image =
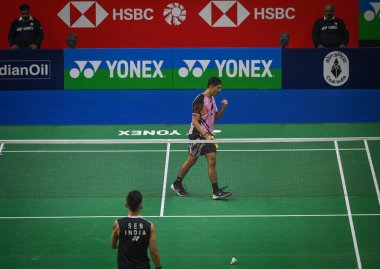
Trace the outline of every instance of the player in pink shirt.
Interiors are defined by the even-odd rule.
[[[216,77],[211,77],[208,81],[208,85],[204,92],[198,95],[194,100],[192,106],[193,109],[191,126],[189,132],[189,140],[214,140],[214,121],[220,119],[228,105],[228,101],[224,99],[221,103],[222,107],[218,111],[214,97],[221,92],[221,80]],[[190,194],[183,188],[182,183],[184,178],[190,169],[196,162],[200,155],[205,155],[208,165],[208,175],[212,184],[213,192],[213,200],[225,198],[231,195],[232,193],[221,190],[218,185],[216,169],[216,145],[213,143],[189,143],[189,154],[187,159],[181,167],[177,178],[170,187],[180,196],[187,196]]]

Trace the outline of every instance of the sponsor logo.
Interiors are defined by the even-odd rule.
[[[364,19],[367,21],[373,21],[377,16],[380,20],[380,2],[370,2],[368,3],[372,6],[373,10],[366,10],[364,13]]]
[[[119,130],[118,132],[118,136],[179,136],[182,134],[177,130]],[[214,134],[218,134],[222,132],[221,130],[214,130]]]
[[[210,60],[183,60],[183,61],[186,65],[186,67],[181,67],[178,71],[179,76],[182,77],[187,77],[191,71],[193,75],[193,76],[198,78],[202,76],[204,71],[206,70],[210,62]],[[194,67],[196,63],[200,63],[200,67]]]
[[[118,136],[180,136],[181,134],[176,130],[124,130],[119,130]]]
[[[72,68],[70,71],[70,77],[75,79],[79,77],[82,72],[86,78],[92,78],[98,69],[101,63],[101,61],[74,61],[78,67],[79,68]],[[89,64],[89,65],[87,64],[88,62]],[[87,68],[84,67],[88,66],[87,67]]]
[[[271,60],[260,60],[252,59],[244,60],[226,59],[221,60],[214,60],[213,62],[217,68],[219,77],[228,77],[232,78],[237,77],[249,77],[253,78],[258,77],[272,77],[272,74],[270,68],[273,61]],[[211,60],[183,60],[187,67],[180,67],[177,74],[181,77],[187,77],[191,73],[193,76],[198,78],[202,76],[204,72],[208,67]],[[197,63],[201,67],[194,67]]]
[[[137,241],[139,240],[140,236],[134,236],[132,237],[132,241],[138,242]]]
[[[67,3],[57,15],[61,18],[63,22],[71,28],[96,28],[109,14],[95,1],[72,1]]]
[[[114,21],[119,20],[132,20],[136,21],[147,20],[149,21],[154,19],[153,12],[154,14],[154,10],[150,8],[145,9],[137,8],[131,9],[133,8],[128,8],[124,9],[113,9],[113,19]]]
[[[254,19],[257,20],[259,19],[264,20],[285,20],[283,19],[291,20],[295,19],[296,15],[295,14],[295,8],[291,7],[285,8],[276,7],[278,8],[273,8],[269,7],[271,8],[255,8],[254,11]]]
[[[109,78],[115,78],[113,77],[124,78],[128,77],[133,78],[154,78],[158,77],[162,78],[164,77],[161,69],[164,62],[163,60],[158,61],[152,60],[135,60],[137,61],[129,60],[116,60],[112,61],[106,60],[105,65],[107,66],[109,73]],[[92,78],[98,70],[103,61],[73,61],[78,66],[71,69],[69,73],[71,78],[77,79],[83,72],[84,77],[88,79]]]
[[[181,24],[181,23],[185,21],[187,12],[186,11],[183,5],[182,5],[178,3],[172,3],[167,5],[163,12],[163,17],[164,15],[165,20],[169,25],[173,25],[177,26]]]
[[[199,16],[204,20],[212,27],[237,27],[249,16],[249,12],[240,2],[236,1],[211,1],[200,11]]]
[[[340,86],[346,83],[349,77],[349,60],[347,56],[343,52],[337,51],[333,51],[328,54],[324,59],[323,68],[324,78],[327,83],[332,86]]]
[[[11,79],[51,79],[51,62],[48,60],[0,60],[0,80]]]

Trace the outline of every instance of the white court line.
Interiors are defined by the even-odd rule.
[[[376,175],[373,164],[370,152],[368,145],[367,140],[364,140],[365,147],[367,154],[367,155],[369,162],[372,175],[374,182],[375,187],[378,199],[379,204],[380,206],[380,194],[378,185]]]
[[[339,150],[338,143],[337,141],[333,141],[335,146],[337,159],[341,178],[344,194],[346,205],[349,220],[354,246],[356,257],[358,268],[359,269],[363,268],[362,267],[360,255],[358,246],[356,236],[354,225],[352,217],[348,195],[346,186],[344,174]]]
[[[167,215],[163,216],[159,215],[160,216],[154,215],[150,216],[144,215],[141,217],[148,218],[295,218],[318,217],[347,217],[349,214],[303,214],[305,215],[297,214],[292,214],[286,215],[281,214],[277,215],[273,214],[274,215],[171,215],[173,216]],[[104,216],[88,215],[86,216],[6,216],[0,217],[0,220],[5,220],[28,219],[84,219],[107,218],[111,218],[113,219],[126,217],[124,216]],[[352,214],[353,216],[364,217],[372,216],[375,217],[380,216],[380,212],[379,214]]]
[[[0,155],[2,155],[2,151],[4,147],[4,143],[1,143],[0,146]]]
[[[127,152],[136,153],[145,153],[166,152],[166,150],[12,150],[7,151],[2,151],[8,153],[129,153]],[[239,149],[231,149],[227,150],[219,149],[218,152],[291,152],[314,151],[335,151],[335,149],[250,149],[243,150]],[[345,150],[346,151],[364,151],[366,148],[347,148],[345,149],[340,149],[341,151]],[[171,150],[171,152],[186,152],[189,150]]]
[[[169,161],[170,153],[170,143],[167,143],[166,158],[165,162],[164,177],[163,183],[162,198],[161,203],[160,214],[161,218],[164,214],[164,212],[166,193],[166,188],[168,172]]]

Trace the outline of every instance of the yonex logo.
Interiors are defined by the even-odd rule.
[[[108,14],[97,2],[93,1],[72,1],[67,3],[63,9],[57,14],[70,28],[94,28],[98,26],[108,15]]]
[[[199,15],[212,27],[238,27],[250,14],[246,8],[237,1],[211,1],[200,11]]]
[[[78,68],[72,68],[70,71],[70,77],[75,79],[79,77],[82,72],[87,79],[92,78],[98,69],[101,63],[101,61],[73,61],[77,64]],[[89,63],[90,67],[85,68],[87,64],[88,63]]]
[[[134,236],[132,237],[132,241],[138,242],[137,241],[139,240],[140,236]]]
[[[193,76],[198,78],[201,77],[206,69],[210,62],[210,60],[183,60],[187,66],[188,67],[181,67],[178,71],[179,76],[182,77],[187,77],[191,71],[193,75]],[[194,67],[197,62],[202,66],[200,67]]]
[[[369,10],[365,11],[364,15],[364,19],[367,21],[373,21],[378,14],[379,20],[380,18],[380,2],[370,2],[368,3],[372,6],[373,10]]]
[[[163,15],[165,17],[165,21],[170,25],[174,25],[177,26],[181,24],[181,23],[185,21],[187,12],[186,11],[183,5],[182,5],[178,3],[170,3],[172,4],[168,4],[164,10]]]
[[[271,67],[273,60],[245,59],[247,60],[224,59],[212,60],[218,72],[218,77],[224,77],[226,76],[231,78],[238,77],[272,77]],[[183,60],[187,67],[181,67],[178,71],[178,75],[183,78],[187,77],[191,72],[194,77],[198,78],[202,76],[209,65],[211,61],[209,60]]]

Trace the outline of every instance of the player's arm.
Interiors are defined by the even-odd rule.
[[[228,105],[228,101],[225,99],[221,101],[222,106],[221,109],[217,111],[215,115],[215,119],[218,120],[223,116],[224,112]]]
[[[156,231],[155,226],[153,223],[151,226],[151,232],[150,236],[149,243],[150,254],[154,264],[156,268],[161,268],[161,266],[159,252],[156,245]]]
[[[119,225],[117,220],[115,220],[112,231],[110,240],[111,248],[116,249],[118,248],[118,244],[116,243],[118,243],[119,231],[120,230]]]

